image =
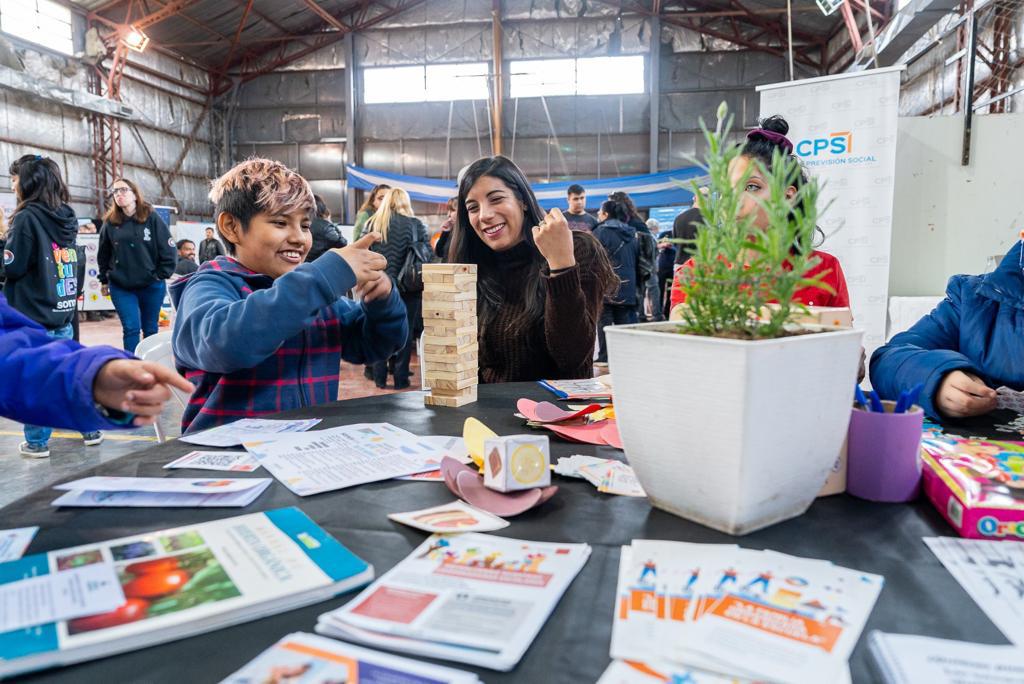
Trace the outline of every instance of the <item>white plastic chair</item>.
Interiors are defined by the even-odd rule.
[[[142,360],[154,362],[175,370],[175,366],[171,342],[172,335],[170,331],[165,331],[145,338],[139,343],[135,351],[135,355]],[[171,393],[178,402],[183,410],[187,405],[190,395],[180,390],[170,387]],[[164,442],[168,439],[157,420],[154,425],[158,442]]]

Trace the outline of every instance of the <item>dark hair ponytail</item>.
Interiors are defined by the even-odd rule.
[[[59,166],[51,158],[35,155],[31,158],[27,159],[23,157],[17,161],[18,189],[18,211],[25,205],[32,202],[41,203],[53,211],[69,202],[69,194],[66,186],[62,178]]]
[[[759,120],[759,127],[749,132],[742,149],[742,155],[758,161],[767,169],[772,169],[775,154],[779,153],[795,162],[797,166],[797,174],[792,183],[798,191],[810,181],[800,159],[793,153],[793,143],[786,137],[791,127],[783,116],[777,114]],[[815,242],[815,246],[820,245],[825,236],[821,229],[817,227],[818,238]],[[799,208],[806,212],[805,198],[801,196],[798,203]]]
[[[606,214],[608,218],[617,220],[624,223],[628,221],[630,217],[628,209],[622,202],[612,199],[604,201],[601,206],[601,211]]]

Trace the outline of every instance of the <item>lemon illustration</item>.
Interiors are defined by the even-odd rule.
[[[520,484],[530,484],[540,480],[547,466],[546,460],[542,451],[532,444],[525,444],[516,448],[511,456],[509,466],[512,477]]]

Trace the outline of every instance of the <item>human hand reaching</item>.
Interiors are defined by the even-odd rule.
[[[358,289],[365,289],[366,284],[375,282],[382,278],[387,278],[384,272],[388,262],[384,256],[371,251],[370,247],[381,239],[380,233],[370,232],[348,246],[331,250],[343,258],[355,274]]]
[[[125,359],[117,359],[106,363],[96,375],[93,386],[94,401],[106,408],[136,415],[134,426],[151,425],[162,411],[165,403],[171,398],[170,385],[190,394],[196,389],[190,382],[171,369],[153,362]]]
[[[982,380],[972,373],[957,370],[949,373],[944,377],[935,396],[934,403],[938,411],[948,417],[955,418],[975,416],[987,413],[995,409],[997,405],[997,392],[986,385]]]
[[[556,207],[546,214],[541,223],[533,227],[533,235],[536,246],[548,263],[550,269],[554,270],[572,267],[576,264],[574,253],[572,233],[562,212]]]

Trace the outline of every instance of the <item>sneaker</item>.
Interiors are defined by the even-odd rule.
[[[28,442],[22,442],[19,447],[19,451],[21,455],[37,459],[48,458],[50,455],[48,444],[32,444]]]
[[[102,433],[99,430],[94,432],[84,433],[82,435],[85,446],[95,446],[101,444],[104,438]]]

